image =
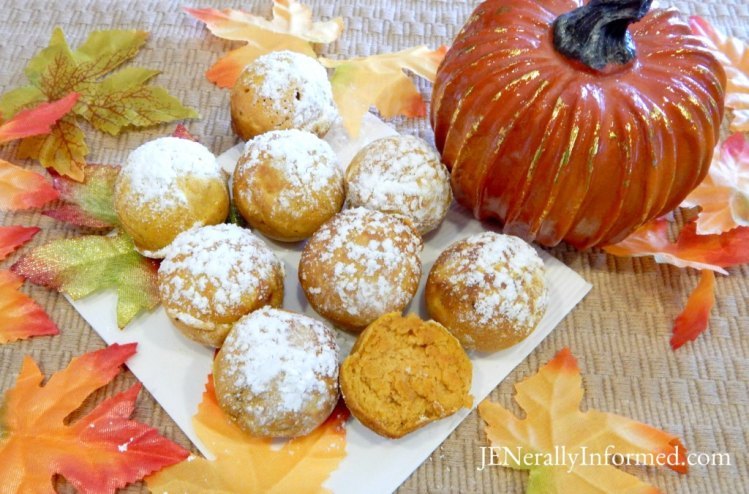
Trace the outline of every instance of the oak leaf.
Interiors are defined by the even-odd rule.
[[[433,83],[439,65],[445,54],[447,47],[443,46],[435,50],[431,50],[424,45],[397,52],[343,60],[320,58],[320,62],[326,67],[335,69],[331,79],[333,96],[346,129],[354,137],[358,136],[363,116],[368,112],[371,106],[375,106],[383,117],[388,118],[400,115],[411,117],[422,117],[426,115],[426,104],[413,82],[403,71],[408,70]]]
[[[683,208],[700,206],[701,210],[696,222],[696,231],[698,235],[720,234],[740,226],[749,227],[749,142],[744,135],[738,133],[731,136],[717,148],[708,174],[696,189],[692,191],[682,204]]]
[[[72,92],[79,93],[79,98],[72,111],[53,125],[49,135],[26,138],[19,147],[19,157],[37,159],[45,166],[79,181],[84,177],[83,167],[88,150],[83,133],[77,119],[82,117],[97,129],[115,135],[130,127],[143,127],[179,119],[198,117],[195,111],[184,106],[163,88],[146,85],[159,71],[134,67],[127,67],[111,74],[110,73],[135,56],[146,41],[147,32],[132,30],[95,31],[75,51],[69,47],[61,29],[56,28],[53,32],[49,45],[34,56],[27,65],[25,72],[30,84],[6,93],[0,100],[0,113],[6,118],[31,105],[64,97]]]
[[[341,18],[320,22],[313,22],[311,9],[295,0],[274,0],[271,20],[239,10],[231,9],[220,10],[209,8],[202,9],[184,8],[185,12],[206,24],[211,33],[220,38],[237,41],[245,41],[246,45],[231,51],[214,64],[206,73],[206,77],[219,87],[228,88],[233,86],[244,67],[258,57],[271,51],[288,50],[316,57],[312,43],[331,43],[339,37],[343,29],[343,22]]]
[[[126,234],[120,232],[114,236],[89,235],[68,239],[56,240],[35,248],[18,260],[11,269],[33,283],[67,293],[72,299],[79,299],[106,288],[116,288],[118,297],[117,306],[117,323],[120,328],[124,327],[142,311],[154,309],[159,303],[157,283],[157,263],[140,255],[135,249],[133,242]]]
[[[486,400],[478,406],[480,416],[487,423],[486,432],[492,447],[501,449],[492,458],[494,464],[531,471],[526,491],[529,494],[601,494],[606,493],[649,494],[660,492],[656,488],[613,466],[613,455],[640,464],[666,466],[680,473],[686,473],[686,450],[677,437],[629,418],[592,409],[582,412],[580,408],[583,396],[582,380],[576,360],[568,349],[563,349],[535,375],[515,385],[515,400],[525,412],[525,418],[520,419],[498,404]],[[573,464],[569,458],[577,454],[577,461]],[[562,451],[565,457],[557,457],[557,451]],[[588,460],[583,464],[581,455]]]
[[[14,225],[12,226],[0,226],[0,261],[4,260],[7,256],[32,239],[41,229],[37,227],[27,227]]]
[[[710,270],[702,270],[700,280],[697,286],[690,295],[683,311],[676,319],[674,323],[672,337],[670,341],[672,349],[676,350],[688,342],[694,340],[707,329],[710,312],[715,302],[715,296],[714,292],[715,278],[714,272]]]
[[[119,221],[115,211],[113,195],[115,182],[120,170],[118,166],[89,164],[84,167],[85,177],[81,183],[63,176],[57,175],[53,177],[53,185],[59,192],[64,204],[54,209],[44,211],[44,215],[78,226],[101,229],[110,229],[118,225]]]
[[[697,235],[695,222],[687,223],[682,229],[675,243],[669,239],[669,222],[664,219],[656,219],[646,224],[622,241],[613,245],[605,246],[604,250],[610,254],[622,257],[630,257],[653,256],[656,262],[671,264],[680,268],[689,267],[701,270],[711,270],[727,275],[726,268],[749,262],[749,251],[746,247],[749,242],[749,227],[740,227],[719,235]]]
[[[694,16],[689,19],[690,26],[695,34],[701,36],[716,57],[721,63],[726,71],[727,83],[725,98],[725,105],[733,110],[733,118],[730,124],[731,130],[739,132],[749,132],[749,49],[746,43],[737,38],[728,36],[711,26],[705,19],[698,16]]]
[[[52,131],[52,126],[72,109],[78,98],[78,93],[70,93],[70,94],[56,101],[49,103],[42,103],[35,107],[18,112],[13,118],[5,122],[0,125],[0,144],[14,140],[39,135],[46,134]]]
[[[52,184],[47,181],[45,177],[35,172],[22,168],[0,159],[0,210],[9,211],[23,210],[42,206],[47,203],[58,198],[59,194]]]
[[[249,492],[272,494],[294,493],[298,494],[328,492],[321,485],[345,456],[345,423],[349,412],[340,405],[327,421],[307,436],[292,439],[276,449],[272,440],[252,437],[243,432],[222,412],[216,400],[213,382],[210,377],[193,423],[197,434],[203,442],[216,456],[215,461],[194,457],[146,478],[147,487],[155,494],[164,494],[176,492],[187,494],[210,492],[214,494],[241,494]]]
[[[94,391],[110,382],[119,372],[122,364],[135,353],[136,344],[116,345],[74,358],[66,368],[56,373],[42,386],[43,374],[30,357],[25,358],[16,385],[6,393],[0,418],[0,473],[5,491],[26,494],[55,493],[51,478],[59,473],[82,494],[112,493],[152,472],[182,460],[190,454],[185,449],[161,436],[152,428],[129,419],[133,411],[141,385],[137,384],[128,390],[102,402],[83,418],[68,424],[66,420]]]
[[[9,271],[3,269],[0,273],[0,344],[6,343],[37,336],[55,335],[59,333],[58,328],[39,305],[19,290],[24,279]],[[0,463],[2,462],[3,435],[2,408],[0,406]],[[0,465],[0,474],[2,470],[2,465]],[[1,474],[0,478],[4,478]]]

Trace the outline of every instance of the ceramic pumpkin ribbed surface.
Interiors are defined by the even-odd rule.
[[[723,114],[725,75],[723,68],[674,10],[649,10],[651,1],[593,0],[585,5],[579,0],[489,0],[478,6],[455,40],[438,71],[433,91],[431,117],[437,146],[450,170],[455,197],[479,218],[495,218],[504,224],[505,231],[550,246],[564,240],[579,248],[618,242],[648,220],[674,209],[707,174]]]

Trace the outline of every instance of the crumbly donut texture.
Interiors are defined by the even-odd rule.
[[[284,265],[263,241],[247,230],[234,225],[222,224],[197,228],[181,233],[170,246],[167,254],[159,268],[159,289],[162,303],[168,315],[179,329],[190,338],[206,345],[220,347],[233,323],[243,316],[265,305],[279,307],[283,300]]]
[[[130,153],[115,182],[114,201],[115,209],[123,229],[132,237],[137,248],[143,253],[152,257],[163,257],[165,249],[178,234],[195,226],[222,223],[227,216],[229,209],[229,195],[225,176],[219,166],[215,157],[205,146],[193,141],[172,137],[163,137],[145,143]]]
[[[486,352],[500,350],[521,341],[536,328],[546,310],[547,294],[543,261],[532,247],[518,237],[490,232],[484,232],[455,243],[442,252],[430,271],[425,290],[426,303],[430,316],[448,328],[461,342],[465,348]]]
[[[338,348],[333,330],[321,322],[301,314],[265,307],[241,319],[235,324],[214,362],[214,375],[217,399],[224,412],[241,428],[253,436],[266,437],[294,437],[307,434],[324,422],[333,410],[338,400]]]
[[[283,241],[298,241],[310,236],[341,209],[344,199],[343,173],[337,163],[337,157],[329,144],[310,132],[291,129],[264,133],[248,141],[234,173],[233,188],[235,201],[239,212],[251,226],[269,237]]]
[[[380,435],[392,438],[398,438],[435,420],[447,417],[463,407],[470,407],[472,403],[470,392],[472,377],[472,364],[458,341],[441,325],[433,321],[423,321],[416,315],[402,316],[396,312],[380,317],[362,332],[348,357],[343,362],[340,372],[341,391],[347,406],[353,415],[365,425]]]
[[[313,309],[336,325],[349,331],[358,332],[383,314],[402,311],[413,297],[418,287],[421,271],[420,253],[422,246],[421,239],[410,225],[391,215],[362,208],[356,208],[341,212],[326,223],[309,239],[302,253],[299,268],[300,283]]]
[[[267,131],[295,128],[308,131],[320,136],[324,136],[338,115],[334,105],[331,86],[325,68],[314,59],[306,55],[284,50],[271,52],[256,59],[245,67],[231,91],[230,104],[233,130],[243,139],[248,140]]]
[[[393,214],[402,215],[410,219],[422,235],[437,228],[446,215],[452,200],[449,174],[438,153],[425,141],[415,136],[399,135],[375,140],[357,153],[346,172],[347,207],[363,207]]]

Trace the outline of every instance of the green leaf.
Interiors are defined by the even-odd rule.
[[[17,113],[26,108],[46,100],[45,96],[37,87],[29,85],[20,87],[3,94],[0,98],[0,121],[8,120],[14,117]]]
[[[84,168],[85,178],[83,182],[77,182],[62,176],[55,176],[54,181],[54,187],[59,192],[64,204],[54,209],[46,211],[42,214],[79,226],[101,229],[110,229],[118,225],[119,221],[115,211],[113,196],[115,182],[121,168],[114,166],[89,164]]]
[[[78,181],[83,180],[85,160],[88,151],[83,134],[76,120],[76,115],[88,120],[96,129],[115,135],[129,128],[150,126],[181,119],[198,117],[198,112],[183,105],[164,88],[148,85],[149,81],[160,72],[150,69],[127,67],[109,75],[114,70],[133,58],[145,43],[148,36],[148,32],[133,30],[93,31],[84,43],[72,51],[60,27],[54,29],[49,45],[36,54],[29,62],[25,71],[31,85],[10,92],[0,99],[0,110],[3,118],[9,118],[23,107],[46,100],[57,100],[75,91],[79,97],[72,114],[59,122],[48,136],[37,137],[24,140],[19,151],[23,157],[38,159],[43,165]]]
[[[13,267],[13,271],[23,276],[33,283],[63,292],[77,300],[104,289],[116,288],[118,296],[117,313],[117,323],[120,328],[124,327],[140,312],[153,309],[159,302],[157,283],[157,264],[153,261],[145,258],[136,252],[131,239],[122,232],[114,236],[106,236],[91,235],[68,239],[56,240],[34,249],[19,260]]]
[[[62,175],[66,175],[77,181],[83,181],[84,175],[85,157],[88,153],[88,148],[85,142],[85,137],[72,114],[68,114],[52,126],[50,134],[23,139],[18,150],[18,156],[23,159],[28,158],[39,160],[42,165],[55,170]]]

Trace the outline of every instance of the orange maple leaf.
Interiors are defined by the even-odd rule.
[[[580,406],[583,396],[582,380],[576,359],[566,347],[533,376],[515,385],[515,400],[526,413],[525,418],[520,419],[498,404],[486,400],[478,406],[480,416],[487,424],[486,432],[491,445],[500,450],[492,450],[492,464],[530,471],[527,494],[607,493],[650,494],[659,492],[656,488],[613,466],[612,456],[617,455],[636,464],[665,466],[680,473],[687,472],[686,450],[677,437],[629,418],[592,409],[582,412]],[[569,458],[576,453],[577,461],[573,464]],[[556,455],[563,450],[562,462]]]
[[[349,414],[345,407],[339,406],[325,423],[307,436],[291,439],[279,448],[274,447],[274,440],[251,437],[243,432],[225,416],[217,403],[212,378],[209,378],[203,398],[193,422],[197,435],[216,456],[215,461],[194,457],[146,478],[147,487],[155,494],[178,492],[185,494],[211,492],[215,494],[239,494],[253,492],[271,494],[293,493],[297,494],[327,492],[321,485],[345,456],[345,422]]]
[[[38,207],[58,198],[59,192],[41,174],[22,168],[0,159],[0,210],[9,210],[14,211]]]
[[[733,110],[733,118],[731,122],[731,130],[745,132],[749,131],[749,50],[744,42],[734,37],[727,36],[713,27],[704,19],[698,16],[692,16],[688,21],[694,33],[702,37],[715,56],[722,64],[726,72],[728,84],[726,88],[725,105]]]
[[[336,40],[343,30],[343,20],[339,18],[323,22],[313,22],[311,9],[295,0],[274,0],[272,21],[239,10],[231,9],[220,10],[209,8],[204,9],[184,8],[185,12],[204,23],[215,36],[225,39],[246,42],[246,45],[231,51],[214,64],[206,73],[206,77],[219,87],[228,88],[233,86],[245,66],[261,55],[272,51],[289,50],[316,57],[312,43],[330,43]]]
[[[24,279],[8,270],[2,270],[0,274],[0,344],[7,343],[36,336],[54,335],[59,333],[58,329],[42,308],[26,295],[19,291]],[[2,414],[0,414],[0,459],[2,459],[2,445],[3,429]],[[0,465],[0,473],[2,473],[2,465]]]
[[[653,256],[656,262],[671,264],[680,268],[689,267],[702,270],[712,270],[723,274],[727,274],[724,268],[735,266],[749,262],[749,251],[746,247],[749,242],[749,227],[740,227],[719,235],[697,235],[696,224],[692,221],[683,227],[676,242],[672,243],[668,236],[669,222],[664,219],[656,219],[646,224],[622,241],[616,244],[603,247],[610,254],[622,257],[630,257]]]
[[[690,295],[683,311],[676,319],[673,328],[673,333],[670,343],[673,350],[677,349],[686,343],[695,339],[707,329],[710,312],[715,302],[714,288],[715,282],[715,276],[713,271],[704,269],[701,273],[701,277],[697,286]]]
[[[723,233],[740,226],[749,226],[749,142],[743,134],[738,133],[729,137],[720,147],[716,148],[713,160],[708,174],[703,181],[686,199],[682,204],[683,208],[700,206],[701,210],[697,220],[697,234],[702,235]]]
[[[0,473],[4,491],[22,494],[55,493],[51,480],[55,474],[61,475],[81,493],[114,493],[116,489],[139,480],[145,475],[182,460],[189,454],[186,450],[159,435],[155,429],[128,419],[132,413],[141,385],[137,384],[129,389],[102,402],[87,415],[74,423],[66,424],[65,419],[80,406],[89,395],[112,380],[119,372],[122,364],[135,353],[136,344],[116,345],[74,358],[67,368],[56,373],[42,386],[43,374],[30,357],[25,358],[16,385],[6,393],[0,417]]]
[[[0,125],[0,144],[13,140],[50,133],[54,124],[70,111],[78,100],[79,95],[73,92],[55,102],[43,103],[33,108],[27,109],[18,113],[10,120]]]
[[[447,51],[445,45],[433,51],[423,45],[393,53],[379,54],[366,57],[343,60],[319,59],[325,67],[336,69],[331,79],[334,99],[342,118],[344,126],[351,136],[358,136],[363,116],[368,112],[371,106],[375,106],[384,118],[389,118],[399,115],[410,117],[422,117],[426,115],[426,104],[413,82],[403,71],[408,70],[433,83],[438,67]]]
[[[41,229],[37,227],[27,227],[14,225],[12,226],[0,226],[0,261],[4,260],[6,257],[18,248],[32,239]]]

